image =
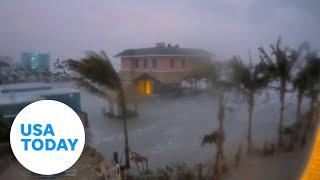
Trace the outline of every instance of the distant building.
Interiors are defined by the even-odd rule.
[[[6,119],[8,124],[12,123],[13,120],[20,111],[25,107],[31,103],[40,100],[46,99],[51,100],[55,100],[63,103],[67,105],[73,109],[81,118],[85,125],[87,125],[87,114],[83,110],[81,106],[81,99],[80,92],[77,90],[69,88],[55,88],[48,84],[42,83],[19,83],[17,84],[8,84],[0,85],[0,116]]]
[[[185,79],[196,69],[207,64],[211,61],[212,54],[207,51],[200,49],[186,48],[182,48],[177,45],[172,46],[171,44],[157,43],[155,47],[134,49],[128,49],[121,52],[114,57],[121,57],[121,66],[120,77],[125,84],[133,84],[139,90],[145,94],[150,95],[154,93],[160,93],[162,91],[171,87],[178,87],[184,79]]]
[[[40,53],[37,51],[35,51],[31,53],[29,52],[22,53],[21,58],[21,62],[22,68],[34,71],[44,71],[49,70],[50,64],[50,58],[49,54],[44,53]]]

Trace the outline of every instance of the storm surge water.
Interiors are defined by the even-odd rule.
[[[217,97],[207,94],[193,96],[174,98],[164,98],[156,97],[144,103],[138,105],[139,117],[128,120],[128,125],[130,144],[131,150],[149,158],[149,162],[150,168],[156,168],[161,167],[169,163],[178,161],[185,162],[191,165],[212,161],[216,146],[212,145],[201,146],[201,142],[204,135],[213,131],[217,126],[216,111],[217,113]],[[86,92],[85,90],[81,90],[82,108],[88,113],[89,119],[89,132],[88,143],[94,147],[103,154],[107,161],[112,161],[112,156],[113,152],[118,152],[121,162],[124,162],[123,141],[123,137],[121,120],[111,119],[102,115],[101,110],[103,108],[108,109],[108,103],[104,100]],[[268,103],[263,93],[257,100],[254,114],[253,129],[253,144],[261,146],[266,140],[276,140],[278,123],[279,108],[278,93],[270,93]],[[247,112],[247,104],[235,96],[230,96],[228,99],[225,124],[226,140],[225,146],[227,157],[233,158],[239,144],[245,145],[246,139],[248,113]],[[285,124],[292,124],[295,119],[296,100],[294,95],[288,94]],[[55,83],[54,86],[75,86],[71,83]]]

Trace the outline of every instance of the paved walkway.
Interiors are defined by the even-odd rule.
[[[273,156],[263,157],[250,158],[241,163],[239,167],[233,170],[231,174],[224,179],[229,180],[241,179],[246,180],[298,180],[301,175],[305,165],[307,150],[288,153],[277,154]]]

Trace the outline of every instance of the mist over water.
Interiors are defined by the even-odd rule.
[[[218,124],[217,117],[217,97],[207,94],[202,94],[197,96],[173,98],[165,98],[155,97],[147,102],[139,104],[138,108],[139,116],[136,118],[128,120],[129,140],[131,150],[149,158],[149,163],[151,168],[156,168],[161,167],[169,163],[179,161],[186,162],[191,165],[212,160],[215,152],[215,144],[209,145],[201,146],[203,136],[210,133],[217,128]],[[108,103],[104,100],[93,95],[81,89],[81,94],[82,108],[89,114],[89,128],[88,143],[94,147],[104,155],[107,161],[112,162],[112,152],[119,152],[119,157],[124,162],[123,144],[124,144],[122,124],[121,120],[111,119],[102,115],[101,110],[102,107],[108,109]],[[247,121],[248,114],[246,101],[242,102],[238,96],[230,95],[227,98],[225,126],[226,139],[225,146],[225,152],[227,154],[227,159],[232,161],[240,143],[244,152],[246,147]],[[261,147],[265,140],[276,140],[279,114],[279,100],[278,93],[271,92],[267,103],[265,94],[261,94],[257,100],[254,112],[253,121],[253,133],[254,145]],[[285,125],[291,125],[295,120],[296,101],[295,94],[288,93],[287,97],[285,113]],[[75,86],[70,83],[56,83],[55,86]],[[302,112],[306,112],[307,102],[303,102],[302,108]]]

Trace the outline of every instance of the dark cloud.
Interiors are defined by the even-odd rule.
[[[156,41],[163,41],[180,44],[186,47],[198,47],[210,50],[222,59],[235,55],[247,56],[248,49],[255,51],[258,46],[266,45],[275,41],[280,34],[288,45],[295,46],[305,40],[310,41],[314,48],[319,48],[320,44],[317,40],[320,29],[318,19],[320,15],[318,9],[320,1],[314,0],[305,1],[293,0],[271,0],[267,1],[259,0],[226,0],[222,1],[204,0],[197,1],[191,0],[178,1],[166,0],[159,1],[153,0],[127,1],[79,0],[27,0],[0,0],[0,55],[8,55],[18,59],[21,51],[30,51],[35,49],[51,53],[52,57],[58,58],[80,57],[85,50],[104,50],[111,56],[124,49],[129,48],[153,46]]]

